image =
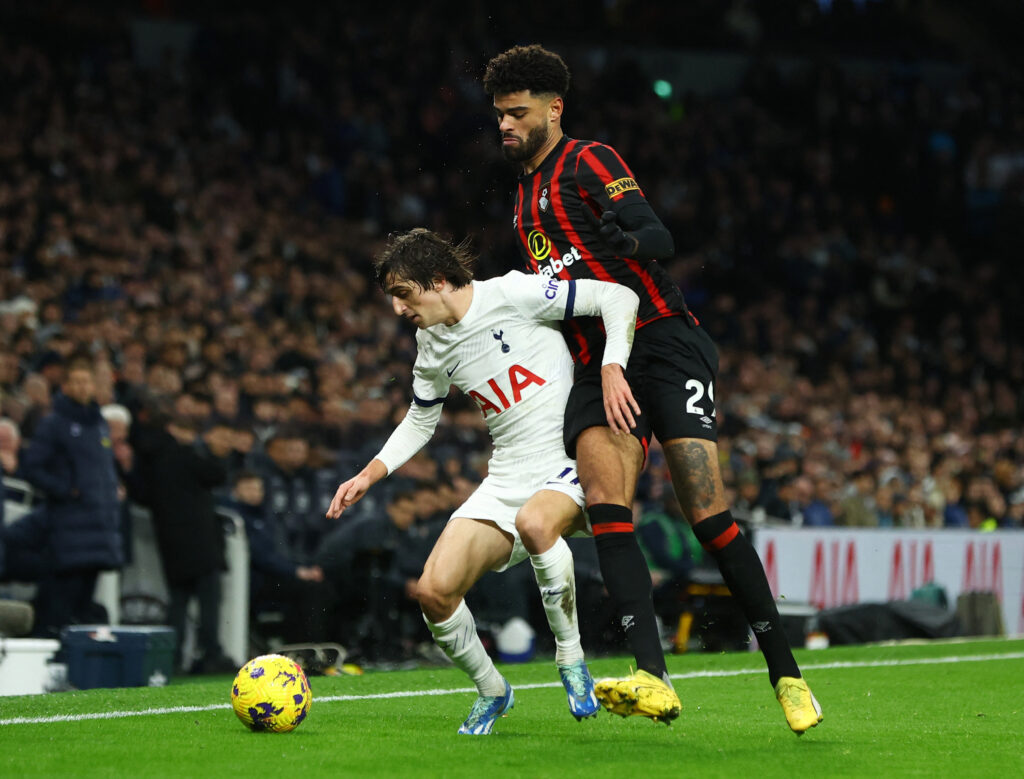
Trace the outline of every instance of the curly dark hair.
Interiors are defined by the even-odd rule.
[[[488,95],[501,95],[526,90],[533,94],[555,94],[563,98],[568,91],[570,82],[570,72],[565,62],[559,55],[544,48],[537,43],[526,46],[516,46],[492,58],[487,65],[483,79],[484,89]]]
[[[387,247],[374,259],[374,271],[376,282],[386,292],[389,284],[397,279],[410,282],[425,290],[430,288],[437,279],[445,279],[456,288],[464,287],[473,280],[473,267],[476,259],[470,250],[468,238],[456,245],[434,232],[425,228],[414,228],[408,232],[390,235]]]

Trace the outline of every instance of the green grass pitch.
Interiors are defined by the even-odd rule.
[[[806,677],[824,709],[825,721],[799,739],[788,730],[757,653],[697,654],[669,657],[669,666],[684,706],[682,716],[670,726],[606,714],[578,723],[570,717],[553,665],[546,662],[501,667],[516,690],[516,706],[489,737],[457,736],[456,731],[475,697],[464,676],[450,668],[310,679],[315,699],[308,719],[291,734],[249,733],[229,708],[230,677],[179,680],[165,688],[139,688],[0,698],[0,776],[5,777],[379,777],[641,777],[908,776],[1024,777],[1024,640],[849,647],[797,652]],[[627,671],[627,658],[602,658],[591,663],[594,676],[619,675]]]

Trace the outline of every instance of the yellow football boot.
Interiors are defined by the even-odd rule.
[[[680,715],[681,709],[680,700],[671,686],[661,679],[643,670],[639,670],[627,677],[602,679],[595,684],[596,697],[609,712],[623,716],[643,716],[668,724]]]
[[[822,721],[823,717],[821,707],[803,678],[781,677],[775,687],[776,696],[782,706],[789,726],[793,732],[799,736]]]

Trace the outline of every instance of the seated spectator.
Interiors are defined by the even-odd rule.
[[[7,550],[6,560],[0,560],[0,568],[4,569],[0,576],[0,581],[12,581],[30,583],[40,582],[50,574],[52,565],[50,548],[49,525],[46,506],[41,504],[8,524],[0,523],[0,533]],[[96,613],[98,619],[102,616],[89,605],[90,613]],[[4,517],[0,511],[0,521]],[[0,487],[0,495],[4,489]]]
[[[306,439],[295,426],[284,426],[276,428],[267,444],[265,456],[258,461],[254,468],[262,476],[266,494],[267,508],[283,531],[287,542],[290,558],[299,564],[310,565],[324,535],[331,526],[325,515],[337,478],[332,472],[328,478],[321,478],[317,471],[309,466],[310,447]]]
[[[761,490],[761,481],[756,469],[749,468],[744,470],[738,475],[736,497],[732,504],[736,510],[747,514],[751,514],[757,509],[764,511],[757,501]]]
[[[444,524],[418,520],[417,505],[412,491],[400,491],[393,494],[385,506],[383,514],[365,515],[360,519],[344,521],[327,535],[316,557],[329,580],[338,582],[343,595],[343,618],[352,626],[349,631],[360,645],[359,651],[371,656],[407,652],[417,643],[428,639],[415,590],[426,560]]]
[[[963,477],[955,475],[944,481],[944,493],[945,505],[943,511],[943,526],[953,528],[965,528],[969,527],[967,508],[963,500]]]
[[[796,477],[788,473],[765,482],[758,500],[758,506],[764,510],[767,518],[793,523],[798,523],[802,521],[801,508],[797,495],[796,484]]]
[[[0,476],[17,477],[20,464],[21,450],[21,435],[18,425],[9,418],[0,418]]]
[[[831,483],[829,479],[823,476],[813,480],[806,476],[798,477],[797,484],[798,500],[800,501],[803,527],[832,527],[835,523],[835,517],[831,505]]]
[[[34,618],[34,612],[30,604],[5,597],[0,595],[0,637],[7,637],[22,636],[28,634],[32,629]],[[0,513],[0,581],[7,581],[7,550],[2,513]],[[2,483],[0,483],[0,502],[4,495]]]
[[[897,515],[899,511],[904,509],[904,496],[895,492],[891,482],[878,486],[873,497],[878,527],[891,528],[898,525]]]
[[[877,527],[878,519],[875,502],[875,480],[873,475],[867,468],[855,473],[853,482],[847,489],[847,493],[839,502],[839,513],[836,518],[836,525],[847,527]]]
[[[243,470],[236,474],[230,500],[225,505],[239,513],[245,522],[250,556],[250,609],[254,615],[270,611],[279,611],[284,615],[283,638],[290,643],[338,641],[340,637],[335,613],[338,597],[335,588],[325,580],[323,569],[318,565],[301,565],[291,559],[284,532],[275,515],[267,511],[263,478],[256,472]]]

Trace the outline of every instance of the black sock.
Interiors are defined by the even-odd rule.
[[[587,509],[594,533],[602,576],[638,667],[660,678],[667,678],[667,672],[652,600],[652,583],[647,563],[634,534],[632,513],[629,508],[613,504],[597,504]]]
[[[781,624],[781,620],[760,559],[747,538],[741,533],[728,510],[701,521],[694,526],[695,535],[702,545],[715,559],[732,596],[736,599],[753,630],[768,667],[770,681],[773,687],[781,676],[800,677],[800,672]]]

